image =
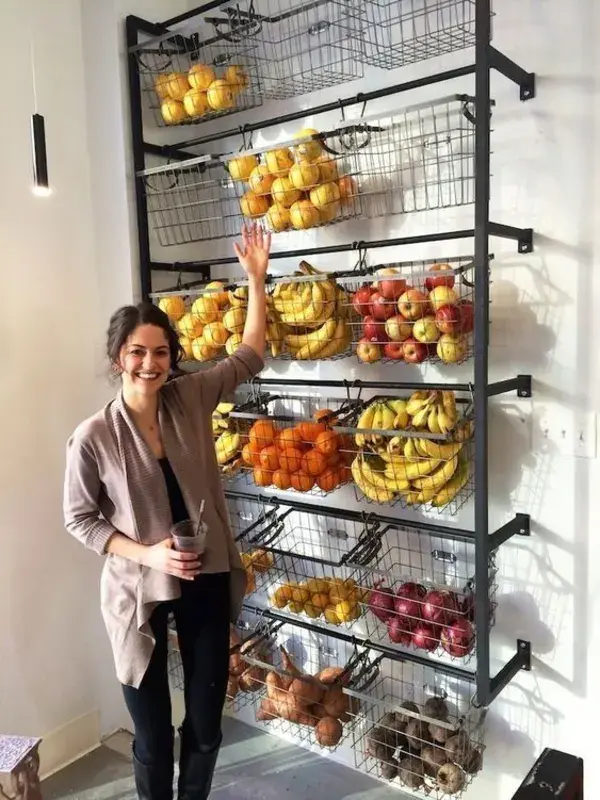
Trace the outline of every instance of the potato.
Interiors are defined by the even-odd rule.
[[[343,727],[339,720],[332,717],[325,717],[319,721],[315,728],[315,736],[318,743],[323,747],[333,747],[338,744],[343,734]]]

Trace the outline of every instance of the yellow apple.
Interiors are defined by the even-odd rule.
[[[269,209],[267,213],[267,218],[271,228],[275,232],[281,232],[287,230],[291,225],[290,209],[277,203],[274,203]]]
[[[182,101],[190,86],[187,75],[185,73],[177,72],[173,72],[168,74],[165,80],[165,85],[170,97],[175,100]]]
[[[183,101],[184,108],[189,117],[194,117],[202,116],[208,110],[208,105],[206,91],[195,88],[191,88],[185,95]]]
[[[320,178],[320,170],[318,165],[307,163],[296,163],[291,167],[288,177],[295,188],[301,191],[308,191],[318,185]]]
[[[271,174],[277,176],[286,176],[294,163],[294,159],[289,148],[281,148],[269,151],[265,155],[265,162]]]
[[[258,195],[266,195],[270,193],[272,185],[275,179],[271,174],[266,164],[260,164],[251,171],[248,181],[251,191]]]
[[[300,143],[294,147],[295,155],[299,161],[312,161],[316,159],[321,155],[323,148],[321,141],[318,139],[310,139]],[[304,128],[294,137],[297,139],[320,135],[318,130],[310,128]]]
[[[232,179],[238,181],[244,181],[248,180],[253,171],[257,167],[258,161],[255,155],[242,155],[227,162],[227,168]]]
[[[326,207],[333,203],[339,203],[340,199],[340,191],[338,186],[335,182],[330,182],[316,187],[310,191],[310,200],[313,205],[321,209]]]
[[[293,227],[299,230],[316,226],[321,223],[321,217],[320,212],[307,198],[294,203],[290,209],[290,218]]]
[[[269,206],[267,197],[263,195],[257,195],[250,191],[247,191],[242,197],[240,201],[241,209],[243,215],[248,218],[257,218],[262,216],[267,213]]]
[[[211,66],[203,64],[195,64],[190,67],[188,74],[188,80],[191,87],[197,89],[206,91],[209,87],[216,79],[216,75],[214,70]]]
[[[188,117],[183,103],[168,97],[161,105],[161,114],[166,124],[177,124],[187,119]]]
[[[451,305],[455,305],[458,301],[458,296],[454,289],[447,286],[436,286],[429,294],[429,302],[435,312],[444,306]]]
[[[222,111],[231,109],[235,107],[235,96],[231,86],[227,81],[221,79],[213,81],[208,88],[207,95],[208,103],[211,108],[216,111]]]
[[[445,363],[456,363],[461,361],[466,357],[468,349],[467,339],[461,334],[442,334],[438,340],[436,350],[438,358]]]
[[[160,309],[168,316],[171,321],[177,322],[185,313],[185,303],[182,297],[178,296],[168,296],[160,299],[158,304]]]

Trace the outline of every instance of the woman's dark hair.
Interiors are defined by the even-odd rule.
[[[107,355],[112,364],[118,363],[121,349],[135,329],[141,325],[152,325],[160,328],[164,331],[170,350],[171,369],[175,371],[184,353],[183,349],[180,344],[178,336],[171,324],[168,316],[159,308],[151,303],[144,303],[120,307],[111,317],[107,334]]]

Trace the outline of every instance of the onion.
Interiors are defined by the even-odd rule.
[[[368,601],[369,608],[378,619],[383,622],[387,622],[394,613],[394,595],[391,589],[387,588],[381,588],[378,583],[370,594]]]
[[[397,615],[393,615],[388,619],[387,626],[388,634],[391,640],[396,644],[401,644],[407,646],[411,644],[412,638],[411,633],[407,626],[405,619]]]

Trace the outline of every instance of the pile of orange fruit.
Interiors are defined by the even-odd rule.
[[[255,484],[260,487],[274,486],[281,490],[293,489],[300,492],[310,492],[315,486],[323,492],[329,492],[351,479],[350,465],[354,456],[352,438],[338,434],[330,428],[336,424],[334,412],[323,408],[315,413],[312,420],[302,421],[292,427],[278,428],[274,421],[267,419],[256,420],[249,431],[242,452],[242,460],[245,467],[251,469]]]

